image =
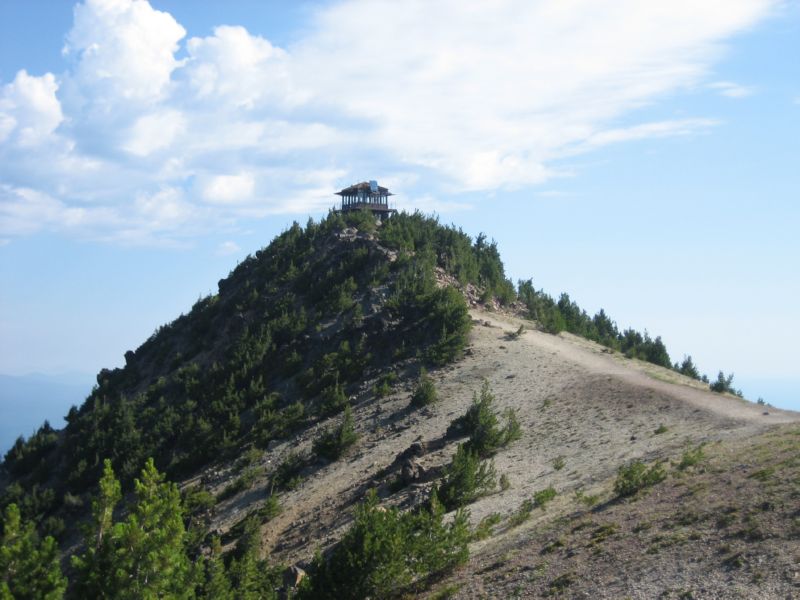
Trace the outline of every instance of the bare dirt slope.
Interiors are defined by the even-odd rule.
[[[673,464],[667,480],[627,501],[611,498],[590,509],[567,497],[547,507],[547,518],[532,519],[515,527],[507,526],[472,555],[470,561],[431,591],[427,597],[470,598],[531,598],[554,597],[612,599],[792,599],[800,597],[800,426],[784,425],[745,439],[730,439],[705,446],[698,462],[692,466]]]
[[[533,330],[534,324],[508,315],[475,310],[471,345],[463,361],[432,373],[441,401],[429,408],[412,411],[408,406],[412,383],[406,379],[389,397],[375,400],[368,385],[352,400],[361,440],[357,449],[345,459],[308,469],[300,487],[281,496],[284,512],[263,526],[263,549],[278,560],[301,563],[309,559],[318,545],[324,547],[337,540],[349,522],[352,508],[370,487],[378,486],[385,502],[407,505],[425,496],[430,483],[419,483],[391,494],[388,483],[396,476],[396,456],[416,441],[424,441],[432,450],[418,460],[431,476],[452,457],[456,441],[446,440],[445,433],[451,421],[465,412],[485,378],[489,382],[499,410],[516,409],[524,436],[494,458],[497,473],[507,475],[511,488],[483,498],[469,507],[474,523],[495,512],[507,518],[536,492],[551,486],[559,493],[547,511],[534,511],[524,528],[548,527],[556,518],[576,510],[575,491],[608,500],[618,467],[635,459],[649,461],[677,459],[686,449],[713,442],[739,443],[800,419],[800,414],[758,406],[733,397],[711,393],[698,383],[666,369],[627,359],[585,340],[566,334],[554,336]],[[266,479],[231,499],[216,512],[214,527],[224,532],[262,502],[268,492]],[[313,439],[325,423],[267,452],[262,460],[268,471],[292,451],[308,453]],[[524,545],[524,541],[508,542],[514,531],[503,533],[500,525],[498,535],[472,545],[473,562],[487,555],[502,563],[503,544]],[[463,597],[510,597],[483,590]],[[522,324],[528,329],[518,338],[508,335]]]

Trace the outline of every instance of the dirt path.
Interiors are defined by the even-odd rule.
[[[771,407],[767,408],[735,397],[709,392],[707,385],[692,380],[670,370],[640,361],[624,359],[619,353],[611,353],[600,345],[570,334],[552,335],[530,329],[520,339],[524,343],[552,351],[562,359],[578,365],[591,373],[612,376],[632,385],[664,393],[702,409],[713,411],[721,416],[759,423],[788,423],[800,420],[800,413]],[[492,325],[514,331],[521,324],[526,324],[524,320],[475,311],[474,317],[489,321]]]
[[[418,440],[429,442],[442,439],[451,421],[465,412],[486,378],[496,398],[495,410],[515,409],[522,426],[523,437],[493,458],[497,472],[506,476],[512,487],[482,499],[470,506],[473,523],[492,513],[509,515],[536,492],[550,486],[569,499],[578,489],[588,494],[607,494],[619,466],[635,459],[669,461],[696,444],[749,436],[781,423],[800,420],[800,414],[761,406],[701,389],[703,385],[666,369],[611,354],[598,345],[567,334],[555,336],[531,330],[514,340],[507,336],[525,322],[509,316],[473,310],[474,325],[467,355],[455,364],[432,373],[441,401],[423,410],[408,410],[412,381],[401,384],[386,398],[374,399],[367,385],[354,401],[354,416],[361,440],[355,453],[331,464],[318,464],[297,490],[280,495],[284,511],[263,528],[264,550],[275,559],[289,563],[309,560],[316,548],[334,542],[349,524],[353,506],[380,478],[381,471],[393,463],[397,455]],[[268,482],[263,480],[243,496],[231,500],[234,509],[221,511],[214,525],[224,531],[266,497]],[[311,441],[327,423],[322,423],[289,442],[282,443],[264,457],[274,466],[290,451],[310,452]],[[455,453],[456,441],[419,459],[424,469],[440,469]],[[386,497],[383,502],[403,504],[425,494],[425,489],[411,487]]]

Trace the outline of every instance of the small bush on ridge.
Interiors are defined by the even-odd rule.
[[[614,490],[618,497],[627,497],[632,496],[641,490],[654,485],[662,481],[666,478],[666,471],[660,462],[655,463],[648,468],[642,461],[637,460],[629,465],[620,467],[618,473],[614,486]]]
[[[460,444],[451,462],[445,470],[445,477],[438,494],[441,501],[448,510],[462,507],[493,491],[496,486],[496,474],[493,463],[481,460],[477,453],[467,447],[467,444]]]
[[[346,405],[343,418],[341,424],[337,427],[325,430],[319,437],[314,440],[312,447],[314,452],[318,455],[331,460],[335,460],[341,457],[345,451],[355,444],[359,438],[355,431],[352,411],[349,405]]]
[[[411,397],[411,405],[417,407],[422,407],[436,402],[437,398],[437,392],[432,379],[427,373],[427,371],[423,368],[420,373],[416,386]]]

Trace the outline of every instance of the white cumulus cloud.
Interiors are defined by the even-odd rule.
[[[637,109],[657,107],[662,97],[707,86],[726,96],[741,97],[751,88],[713,78],[713,69],[730,37],[769,16],[774,0],[674,0],[666,4],[631,0],[406,0],[343,0],[318,6],[291,47],[282,48],[239,25],[219,25],[206,37],[191,36],[171,14],[154,9],[146,0],[85,0],[75,5],[73,26],[66,35],[64,72],[36,76],[22,70],[0,89],[0,233],[5,239],[47,227],[125,243],[172,243],[224,221],[231,228],[241,221],[273,214],[323,211],[334,203],[333,191],[351,182],[377,176],[384,183],[400,185],[412,206],[438,206],[447,211],[465,208],[453,194],[465,190],[489,191],[535,186],[564,175],[563,160],[611,144],[706,132],[718,122],[707,114],[637,120]]]
[[[23,69],[18,72],[13,82],[4,86],[0,94],[0,143],[6,141],[14,134],[15,140],[19,145],[26,146],[36,145],[44,141],[60,125],[64,118],[59,100],[56,95],[58,85],[53,74],[48,73],[40,77],[31,76]]]
[[[250,173],[241,173],[234,175],[220,175],[212,177],[202,186],[202,195],[208,202],[225,204],[232,203],[239,203],[248,201],[252,197],[255,186],[255,181],[254,176]]]
[[[186,44],[190,57],[185,70],[192,88],[199,99],[215,97],[235,107],[252,108],[267,99],[281,103],[287,98],[289,90],[289,75],[286,63],[287,54],[284,50],[275,47],[266,39],[251,35],[243,26],[221,26],[214,29],[214,35],[204,38],[191,38]]]
[[[186,119],[181,112],[174,110],[166,110],[143,116],[136,120],[130,130],[129,138],[124,147],[131,153],[140,156],[146,156],[156,151],[169,147],[175,139],[185,128]]]
[[[155,10],[146,0],[87,0],[75,6],[73,27],[68,34],[64,54],[76,56],[77,65],[73,73],[82,89],[93,103],[114,105],[120,100],[157,100],[165,95],[170,84],[172,71],[180,64],[174,55],[178,48],[178,43],[186,34],[185,29],[168,13]]]

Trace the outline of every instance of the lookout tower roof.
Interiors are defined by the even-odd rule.
[[[385,218],[396,212],[395,208],[390,208],[389,203],[389,197],[394,195],[385,187],[379,186],[376,180],[371,180],[351,185],[335,194],[341,196],[341,206],[338,212],[345,212],[359,210],[370,210],[377,217],[381,219]]]
[[[364,197],[377,196],[390,196],[394,195],[385,187],[377,185],[376,181],[372,180],[351,185],[336,193],[336,195],[345,196],[360,196]]]

